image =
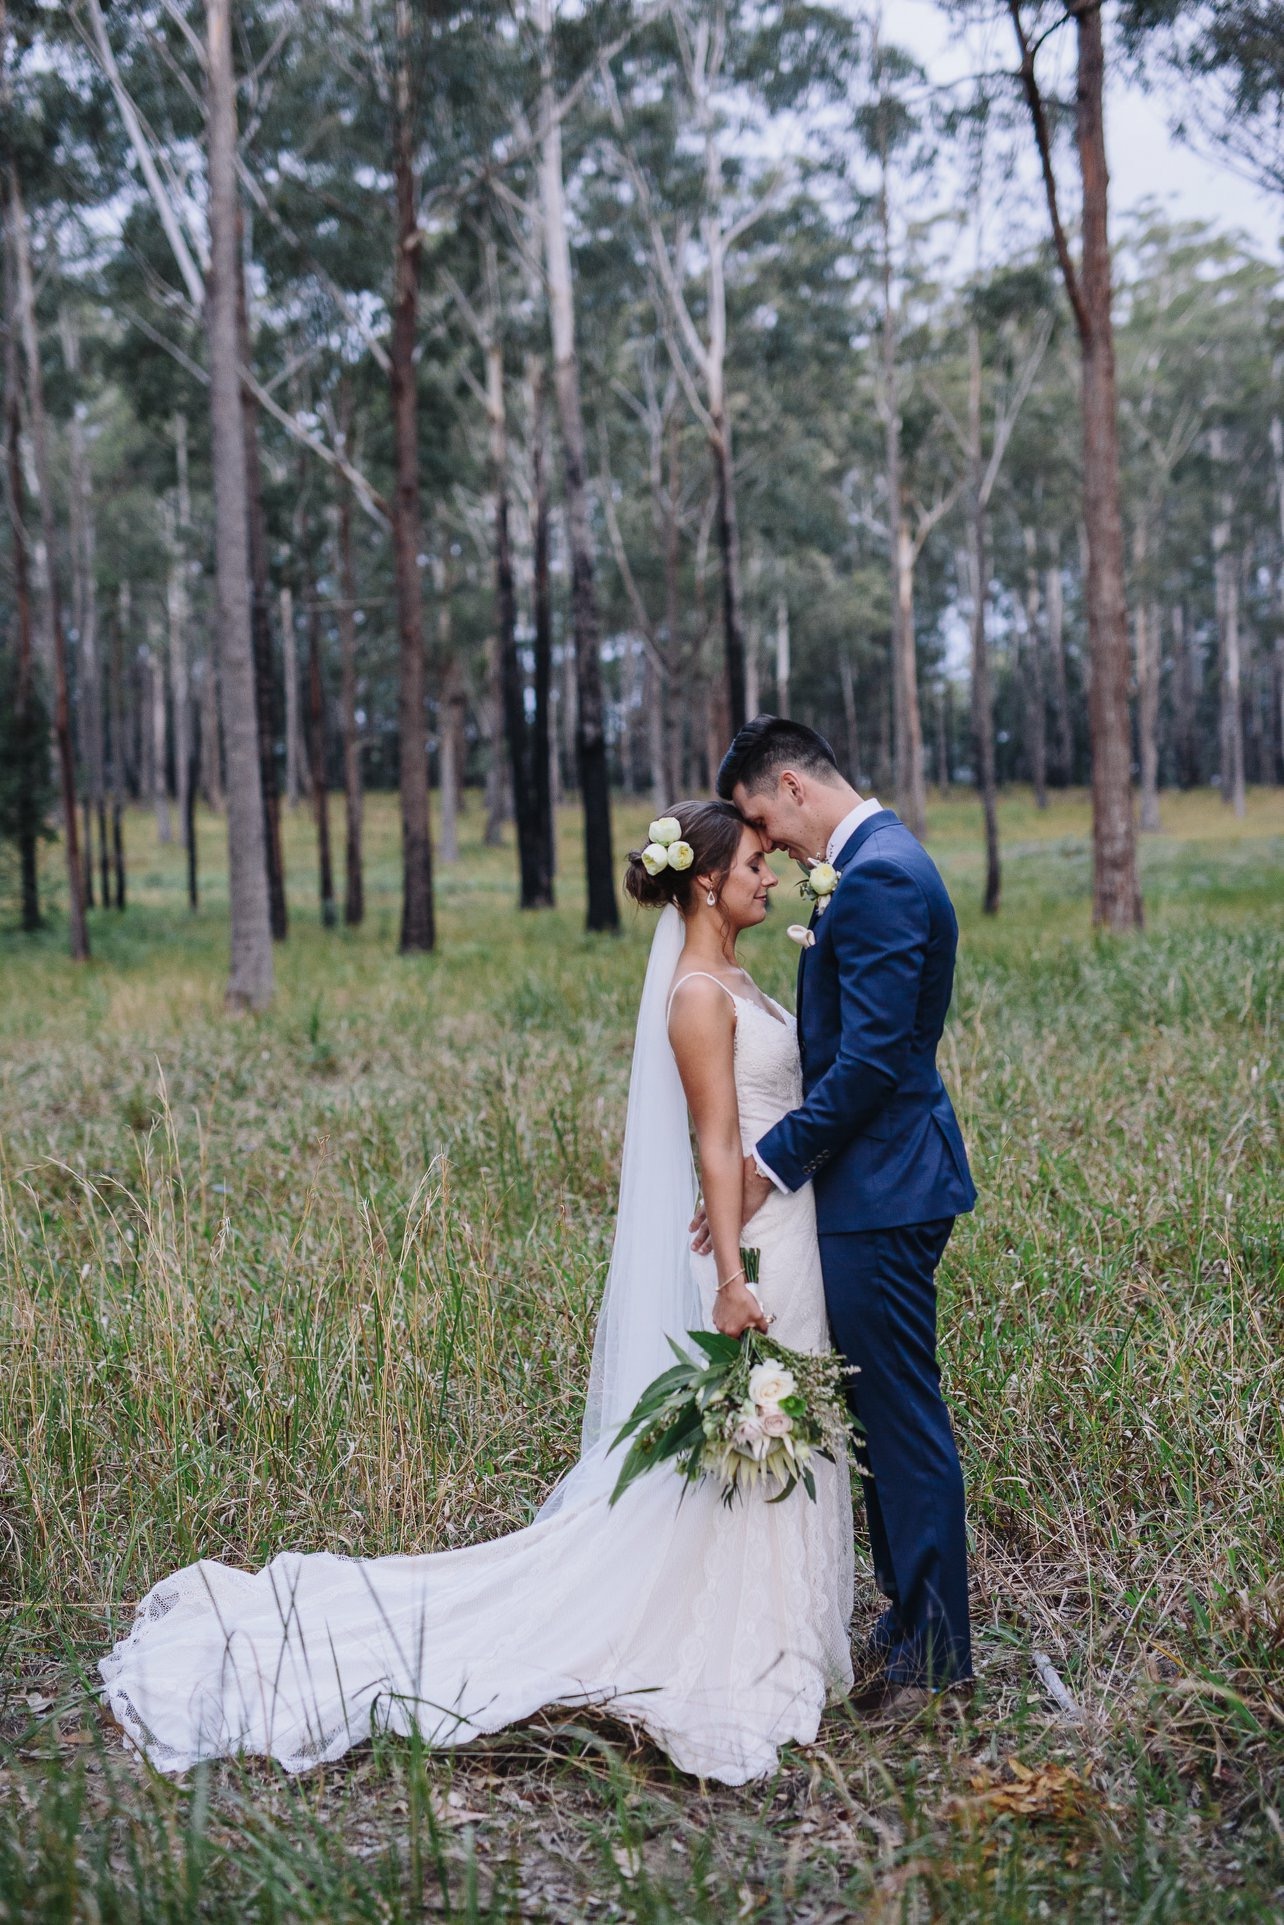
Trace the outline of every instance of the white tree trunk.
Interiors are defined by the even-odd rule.
[[[226,998],[229,1006],[262,1009],[272,999],[273,967],[251,634],[249,541],[244,430],[240,392],[237,300],[236,109],[229,0],[206,0],[210,273],[206,306],[214,483],[217,621],[223,745],[226,762],[231,952]]]

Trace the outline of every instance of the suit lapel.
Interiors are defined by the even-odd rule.
[[[899,823],[900,819],[892,809],[882,809],[864,820],[857,828],[839,853],[834,866],[840,871],[840,879],[846,865],[852,861],[867,838],[878,829]],[[800,1043],[802,1047],[804,1002],[808,959],[812,952],[811,947],[803,947],[799,957],[796,987],[796,1019]],[[808,926],[813,932],[819,923],[819,905],[814,905]]]

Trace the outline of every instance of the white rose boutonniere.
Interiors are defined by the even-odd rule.
[[[803,879],[799,886],[800,896],[816,905],[817,913],[823,913],[833,892],[837,888],[841,872],[825,860],[813,860],[800,866],[803,870]]]

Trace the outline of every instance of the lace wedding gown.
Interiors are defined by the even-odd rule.
[[[268,1754],[296,1773],[336,1757],[377,1730],[418,1731],[432,1745],[455,1745],[527,1718],[542,1707],[597,1704],[651,1735],[684,1771],[735,1785],[771,1772],[781,1743],[814,1741],[824,1705],[851,1686],[849,1623],[855,1582],[848,1463],[816,1462],[816,1502],[797,1491],[775,1506],[756,1496],[725,1507],[710,1481],[687,1489],[663,1466],[640,1478],[613,1509],[609,1504],[622,1453],[607,1454],[605,1438],[568,1479],[566,1500],[510,1536],[458,1550],[368,1559],[284,1551],[256,1574],[204,1559],[159,1583],[140,1604],[131,1633],[100,1664],[107,1701],[129,1740],[163,1770],[182,1771],[200,1760],[235,1753]],[[744,1233],[761,1251],[760,1293],[782,1344],[815,1352],[829,1343],[812,1198],[807,1186],[793,1196],[773,1192]],[[794,1021],[736,997],[735,1074],[745,1149],[802,1097]],[[711,1260],[694,1260],[707,1323],[715,1284]]]

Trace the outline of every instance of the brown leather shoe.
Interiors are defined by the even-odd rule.
[[[974,1690],[973,1679],[960,1680],[936,1689],[923,1686],[899,1684],[884,1677],[862,1690],[854,1693],[849,1700],[852,1709],[860,1716],[881,1722],[897,1723],[907,1721],[934,1704],[957,1713],[969,1706]]]

